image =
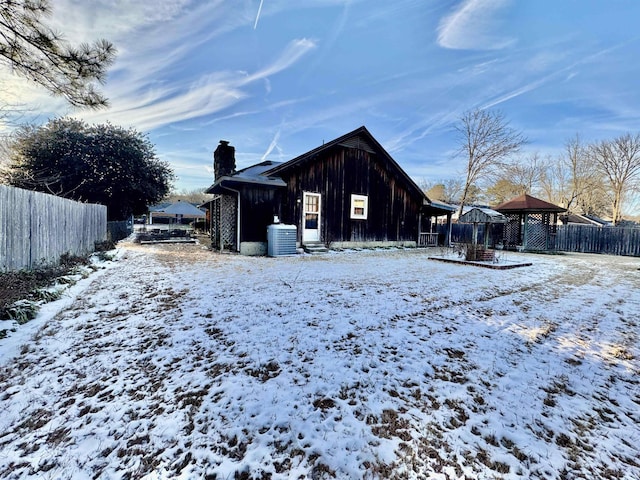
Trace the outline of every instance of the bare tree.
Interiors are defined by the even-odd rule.
[[[169,202],[174,203],[178,201],[182,201],[192,203],[203,203],[212,199],[213,195],[202,193],[208,188],[204,186],[200,188],[190,189],[183,189],[179,191],[172,191],[162,200]]]
[[[423,181],[422,186],[423,190],[429,199],[440,201],[447,203],[456,203],[459,201],[463,188],[462,181],[458,178],[450,178],[448,179],[430,183],[430,182]]]
[[[602,206],[601,200],[603,196],[602,177],[601,172],[593,168],[593,163],[590,158],[589,147],[583,143],[577,134],[565,143],[564,153],[557,158],[549,161],[543,181],[543,188],[549,201],[559,204],[571,212],[582,213],[601,214]]]
[[[462,194],[460,200],[460,216],[463,212],[463,209],[472,185],[477,185],[479,181],[492,175],[504,164],[509,155],[517,152],[526,141],[524,136],[510,127],[501,113],[478,109],[463,114],[456,128],[459,138],[459,147],[458,154],[466,159],[467,163],[466,170],[466,177]]]
[[[521,194],[532,194],[537,192],[541,188],[545,175],[545,171],[547,167],[547,162],[541,158],[537,151],[532,154],[504,164],[502,169],[497,175],[497,180],[486,191],[490,203],[499,204]]]
[[[504,176],[515,185],[520,186],[520,194],[528,193],[532,194],[540,187],[547,167],[546,161],[541,158],[538,152],[534,152],[523,158],[519,159],[515,162],[509,163],[505,166],[504,172]]]
[[[44,87],[57,96],[63,97],[73,106],[96,108],[107,106],[107,100],[95,89],[94,82],[103,83],[106,76],[106,71],[115,58],[115,47],[105,40],[98,40],[92,45],[84,43],[77,46],[69,45],[60,35],[44,24],[44,19],[51,13],[50,0],[12,0],[0,2],[0,60],[7,65],[16,73]]]
[[[609,141],[603,141],[591,145],[590,152],[590,157],[601,172],[605,175],[612,198],[612,221],[615,226],[622,218],[622,205],[626,194],[637,189],[640,178],[640,134],[634,135],[626,134]]]
[[[524,193],[530,193],[522,184],[514,182],[506,178],[500,178],[486,189],[486,195],[490,205],[498,205]]]

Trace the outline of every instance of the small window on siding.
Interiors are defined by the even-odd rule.
[[[368,213],[368,196],[363,195],[351,194],[351,219],[367,219]]]

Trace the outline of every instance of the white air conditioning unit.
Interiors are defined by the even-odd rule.
[[[296,246],[297,228],[295,225],[278,224],[272,224],[267,227],[267,246],[268,256],[273,257],[283,255],[292,255],[296,254],[297,244]]]

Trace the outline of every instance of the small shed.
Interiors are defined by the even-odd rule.
[[[554,250],[556,246],[558,214],[566,212],[566,209],[526,194],[524,194],[495,207],[495,210],[505,215],[508,219],[503,230],[503,244],[505,249],[541,251]]]
[[[474,207],[459,217],[458,222],[461,223],[473,224],[473,238],[472,242],[474,245],[478,244],[478,225],[483,224],[485,225],[483,242],[484,248],[488,248],[489,242],[490,225],[498,223],[503,224],[508,223],[508,218],[504,215],[490,208],[486,208]]]

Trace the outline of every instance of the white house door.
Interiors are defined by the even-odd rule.
[[[321,201],[321,194],[304,192],[303,197],[303,211],[302,228],[303,226],[302,239],[303,243],[320,241],[320,223]]]

